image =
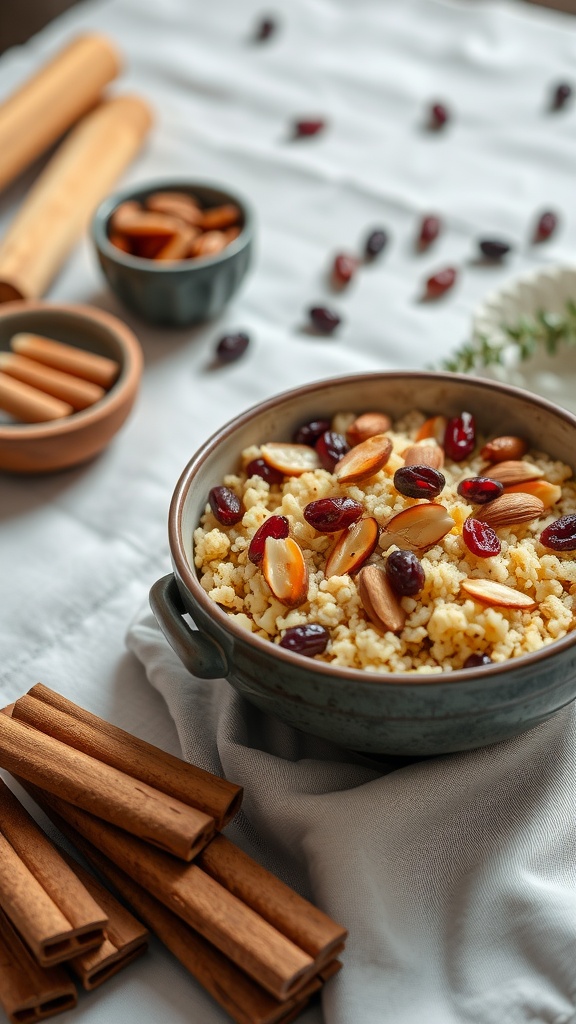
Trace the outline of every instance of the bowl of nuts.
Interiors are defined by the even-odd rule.
[[[415,756],[445,753],[499,741],[535,726],[576,697],[576,417],[538,397],[508,385],[450,373],[392,372],[358,375],[306,385],[261,403],[224,427],[191,458],[176,487],[170,508],[169,535],[173,572],[153,585],[150,601],[162,629],[190,673],[203,677],[225,677],[252,703],[301,730],[361,752]],[[194,619],[198,630],[190,630],[185,612]]]
[[[109,197],[100,205],[93,219],[92,234],[100,265],[111,288],[125,305],[149,322],[177,326],[199,323],[217,316],[238,290],[250,266],[253,237],[253,216],[247,201],[227,190],[206,184],[169,180],[125,190]]]

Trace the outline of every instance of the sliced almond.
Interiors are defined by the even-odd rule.
[[[392,425],[392,421],[390,417],[382,413],[374,412],[369,412],[361,415],[352,422],[346,431],[346,438],[351,446],[358,445],[369,438],[379,434],[385,433],[391,429]]]
[[[531,480],[543,477],[543,471],[537,467],[530,463],[522,460],[511,460],[507,461],[503,461],[487,469],[484,475],[488,476],[492,479],[501,482],[505,487]]]
[[[374,550],[378,541],[379,529],[377,521],[371,516],[360,520],[340,534],[328,557],[325,569],[325,577],[338,576],[354,572],[367,560]]]
[[[405,466],[424,465],[437,469],[441,469],[444,464],[444,452],[440,445],[428,439],[420,443],[409,446],[402,454]]]
[[[492,463],[498,463],[511,460],[519,460],[525,455],[528,450],[528,443],[523,439],[519,437],[511,435],[503,435],[493,439],[482,448],[480,453],[483,458]]]
[[[546,509],[557,503],[562,498],[562,488],[558,485],[553,484],[547,480],[537,479],[528,481],[505,488],[505,493],[515,493],[520,492],[530,494],[540,499]]]
[[[475,513],[474,518],[490,525],[494,529],[529,522],[539,517],[543,512],[545,507],[542,501],[533,495],[522,492],[511,493],[507,492],[482,507]]]
[[[385,550],[394,544],[401,548],[417,552],[421,552],[433,546],[454,528],[454,520],[442,504],[432,503],[426,503],[409,507],[391,518],[386,524],[381,536],[380,545]]]
[[[415,437],[415,441],[419,441],[428,438],[434,438],[439,445],[443,446],[447,423],[447,418],[441,414],[430,418],[425,421],[419,429]]]
[[[306,445],[294,444],[279,442],[271,442],[261,446],[261,456],[268,465],[287,475],[298,476],[305,472],[321,468],[321,463],[317,452],[312,448]]]
[[[268,537],[265,542],[262,570],[264,577],[274,596],[283,604],[289,607],[295,607],[303,604],[307,599],[308,581],[308,572],[302,551],[297,543],[291,538],[279,539]]]
[[[387,462],[392,452],[393,445],[391,439],[384,434],[377,434],[352,448],[336,465],[334,469],[334,474],[340,483],[356,483],[371,477],[381,469]]]
[[[384,570],[375,565],[369,565],[361,569],[357,577],[358,592],[365,611],[371,621],[377,628],[395,633],[400,633],[405,624],[406,614],[388,580]]]
[[[536,602],[528,595],[492,580],[468,578],[461,582],[461,588],[476,600],[489,605],[515,609],[530,610],[536,608]]]

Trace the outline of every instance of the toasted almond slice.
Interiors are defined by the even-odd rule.
[[[442,504],[432,503],[426,503],[409,507],[391,518],[386,524],[381,536],[380,545],[385,550],[395,543],[398,547],[417,552],[421,552],[433,546],[454,528],[454,520]]]
[[[513,493],[507,492],[482,507],[475,513],[474,518],[483,521],[496,529],[503,527],[529,522],[539,517],[543,512],[545,507],[542,501],[533,495],[523,492]]]
[[[562,495],[562,488],[544,479],[537,479],[506,487],[504,493],[516,493],[520,492],[530,494],[540,499],[545,508],[551,507],[561,499]]]
[[[519,437],[511,435],[504,435],[495,438],[488,442],[481,450],[481,457],[492,463],[499,463],[503,461],[516,460],[521,460],[528,450],[528,443],[523,439]]]
[[[373,436],[384,433],[390,430],[392,426],[392,421],[390,417],[382,413],[374,412],[369,412],[361,415],[352,422],[346,431],[346,437],[350,445],[354,446],[359,444]]]
[[[476,600],[489,605],[514,609],[531,610],[536,607],[536,602],[528,595],[492,580],[468,578],[461,582],[461,588]]]
[[[402,454],[405,466],[420,465],[425,465],[437,469],[441,469],[444,463],[444,452],[440,445],[430,439],[426,439],[425,441],[409,446]]]
[[[391,439],[384,434],[376,434],[354,447],[341,458],[334,468],[334,474],[340,483],[354,483],[359,482],[372,476],[384,467],[391,454],[393,446]]]
[[[291,538],[279,539],[268,537],[265,543],[262,569],[264,577],[274,596],[283,604],[289,607],[295,607],[303,604],[307,599],[308,581],[308,573],[303,554],[298,544]]]
[[[447,422],[447,417],[440,415],[429,418],[425,421],[419,429],[415,437],[415,441],[419,441],[428,438],[434,438],[439,445],[443,446]]]
[[[358,592],[365,611],[371,621],[377,628],[395,633],[400,633],[405,624],[406,614],[388,580],[384,570],[375,565],[368,565],[361,569],[357,577]]]
[[[378,541],[379,529],[377,521],[370,516],[359,520],[340,534],[328,557],[325,569],[325,577],[338,576],[354,572],[367,560],[374,550]]]
[[[316,450],[306,445],[294,444],[279,442],[269,442],[261,447],[261,456],[268,465],[287,475],[298,476],[307,471],[314,471],[322,466]]]
[[[494,480],[501,482],[505,487],[538,478],[542,478],[544,474],[542,470],[530,463],[522,460],[511,460],[498,463],[487,468],[484,474]]]

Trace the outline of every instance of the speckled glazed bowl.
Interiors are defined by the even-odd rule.
[[[340,668],[295,654],[243,630],[202,590],[195,571],[192,550],[193,532],[204,510],[209,490],[237,467],[240,452],[250,444],[289,438],[295,427],[312,418],[330,418],[336,411],[381,409],[395,418],[415,407],[432,414],[456,415],[465,408],[476,416],[479,429],[492,434],[520,434],[554,457],[576,466],[576,417],[514,387],[459,375],[418,372],[390,372],[327,380],[286,392],[251,409],[213,435],[193,457],[176,485],[169,514],[169,537],[174,573],[158,581],[151,590],[151,603],[162,630],[190,673],[205,678],[225,677],[250,702],[299,729],[357,751],[412,756],[437,754],[477,747],[507,738],[539,724],[576,697],[576,630],[545,649],[503,663],[427,677],[384,673],[378,674]],[[199,629],[192,632],[182,615],[189,612]]]

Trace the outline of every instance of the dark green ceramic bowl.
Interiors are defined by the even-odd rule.
[[[224,475],[237,469],[240,452],[250,444],[289,438],[295,427],[311,419],[329,418],[338,411],[384,410],[394,418],[414,408],[451,417],[466,409],[475,415],[480,429],[492,435],[511,434],[525,436],[532,445],[576,467],[576,420],[574,416],[529,393],[491,381],[450,374],[390,372],[327,380],[286,392],[251,409],[227,425],[205,443],[186,467],[175,489],[169,514],[169,539],[174,572],[153,585],[151,597],[152,608],[169,641],[190,672],[204,678],[226,677],[249,701],[299,729],[358,751],[412,756],[447,753],[496,742],[534,727],[576,697],[576,630],[540,651],[502,663],[426,677],[385,673],[377,674],[331,666],[289,651],[245,631],[208,597],[198,581],[192,553],[193,532],[204,510],[209,489],[222,481]],[[182,616],[187,611],[199,629],[192,631]]]
[[[160,180],[123,190],[107,198],[98,208],[92,222],[92,236],[101,267],[113,291],[124,305],[148,322],[172,326],[183,326],[199,323],[218,316],[239,288],[249,268],[253,248],[254,218],[248,203],[233,192],[207,184],[178,180]],[[196,197],[205,208],[232,202],[241,209],[241,234],[220,253],[210,257],[164,262],[141,258],[124,252],[110,242],[109,235],[109,221],[114,210],[119,204],[128,200],[141,201],[157,190],[184,192]]]

